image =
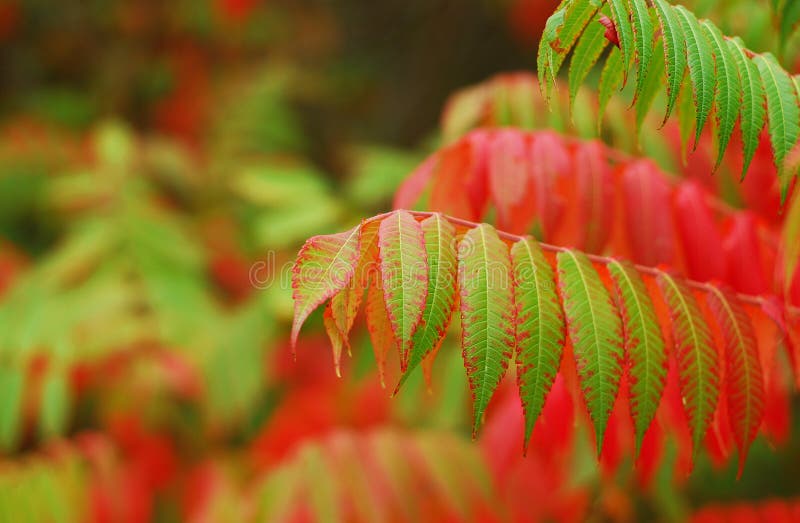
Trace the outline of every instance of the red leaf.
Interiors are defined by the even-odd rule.
[[[563,139],[558,134],[547,131],[542,131],[533,136],[530,149],[531,172],[534,184],[534,199],[545,240],[551,240],[557,231],[564,212],[565,203],[563,197],[557,194],[558,180],[572,169],[570,156]]]
[[[622,177],[622,186],[624,193],[626,228],[634,261],[645,265],[654,266],[661,264],[672,265],[675,261],[675,249],[676,241],[670,199],[672,188],[656,165],[651,160],[639,160],[625,165]]]
[[[688,274],[691,278],[703,281],[708,281],[714,279],[726,281],[726,260],[723,249],[721,236],[712,212],[707,202],[707,193],[695,182],[685,182],[678,187],[675,194],[675,215],[682,243]]]
[[[614,208],[614,179],[608,165],[605,149],[601,142],[595,141],[578,142],[573,156],[577,188],[579,222],[583,229],[583,236],[580,248],[590,253],[601,253],[606,244],[611,232]]]

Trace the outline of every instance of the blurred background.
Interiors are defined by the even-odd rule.
[[[792,419],[778,414],[774,440],[758,439],[743,480],[736,482],[735,464],[701,459],[692,478],[673,479],[674,448],[666,441],[662,466],[634,470],[631,463],[598,465],[584,428],[558,413],[571,399],[555,397],[553,423],[538,434],[541,449],[523,460],[518,433],[504,428],[519,422],[517,399],[503,392],[480,440],[471,442],[467,384],[455,335],[448,338],[434,367],[431,391],[419,371],[397,397],[382,389],[365,329],[357,325],[342,379],[336,378],[319,314],[306,326],[294,363],[286,340],[292,313],[291,290],[279,278],[308,236],[343,230],[357,220],[387,210],[401,181],[440,143],[466,131],[458,122],[442,129],[442,113],[452,93],[508,71],[534,72],[538,36],[557,2],[548,0],[381,0],[88,0],[80,2],[0,0],[0,513],[9,521],[171,522],[176,521],[488,521],[685,519],[707,504],[794,497],[800,493],[800,446],[790,440]],[[694,2],[697,12],[719,12],[727,27],[755,45],[771,38],[768,2],[754,10],[747,2]],[[676,173],[682,168],[655,137],[642,145]],[[621,120],[610,141],[635,150],[628,125]],[[578,135],[592,135],[596,130],[577,114]],[[567,119],[550,115],[548,126],[565,129]]]

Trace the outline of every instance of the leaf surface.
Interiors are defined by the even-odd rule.
[[[410,213],[400,210],[393,213],[382,220],[378,232],[379,254],[384,297],[393,333],[398,343],[400,354],[401,370],[406,369],[413,336],[421,321],[428,290],[428,263],[423,234],[421,226]]]
[[[635,450],[638,457],[644,436],[654,419],[666,384],[667,352],[652,300],[645,284],[635,267],[629,262],[613,260],[608,267],[616,290],[623,323],[625,355],[628,362],[630,402],[630,408],[635,430]]]
[[[720,366],[717,352],[714,346],[709,328],[704,319],[699,305],[691,290],[683,280],[663,272],[656,278],[670,312],[678,367],[680,388],[684,409],[689,420],[694,456],[699,451],[715,412],[719,395],[719,384]]]
[[[622,324],[616,308],[599,275],[585,254],[571,250],[558,253],[558,279],[569,335],[573,348],[581,390],[595,429],[597,452],[600,453],[607,424],[616,399],[622,373],[623,352],[622,339]]]
[[[492,227],[486,224],[481,224],[465,234],[458,247],[458,276],[462,329],[462,351],[473,400],[473,434],[477,433],[488,403],[506,371],[515,343],[514,313],[510,258],[508,248]]]
[[[515,295],[516,321],[516,354],[517,380],[525,417],[524,444],[526,448],[537,419],[541,413],[560,366],[565,338],[565,323],[564,316],[554,284],[555,278],[554,272],[538,244],[533,238],[526,238],[515,243],[511,249]]]

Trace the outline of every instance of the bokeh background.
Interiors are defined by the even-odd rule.
[[[548,0],[174,0],[90,0],[79,2],[0,0],[0,512],[9,521],[171,522],[302,521],[583,520],[683,519],[708,503],[799,495],[800,446],[791,442],[791,418],[779,419],[775,441],[757,441],[744,480],[735,481],[735,464],[715,466],[702,457],[692,478],[675,481],[669,459],[643,478],[627,466],[598,467],[586,435],[556,423],[539,438],[543,452],[523,460],[516,432],[503,429],[518,422],[512,399],[498,398],[497,413],[478,442],[470,442],[468,392],[456,339],[449,339],[436,362],[432,391],[418,372],[398,397],[381,388],[364,327],[357,327],[342,379],[336,377],[319,315],[306,326],[294,363],[287,344],[292,292],[279,276],[308,236],[342,230],[358,219],[389,209],[395,188],[442,139],[440,119],[450,94],[504,71],[534,71],[537,39],[556,2]],[[696,2],[697,11],[724,12],[728,28],[756,44],[770,36],[768,3],[754,11],[748,2]],[[680,171],[672,157],[662,161]]]

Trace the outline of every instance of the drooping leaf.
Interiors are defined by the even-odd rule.
[[[574,104],[579,88],[609,43],[604,34],[605,28],[599,21],[593,20],[587,27],[586,31],[582,35],[574,52],[570,63],[568,79],[570,99],[570,114],[574,114]]]
[[[716,26],[707,20],[701,23],[702,29],[710,44],[715,58],[717,81],[717,90],[715,98],[715,109],[718,131],[718,154],[715,169],[719,167],[729,142],[736,122],[738,118],[741,102],[741,89],[736,59],[721,32]]]
[[[631,14],[633,34],[634,36],[635,58],[637,65],[637,82],[635,91],[634,100],[644,91],[645,82],[649,75],[649,70],[652,56],[654,51],[653,46],[655,33],[654,26],[646,0],[628,0],[629,8]]]
[[[377,365],[381,385],[385,387],[385,364],[389,351],[397,347],[397,342],[392,331],[391,323],[387,312],[382,289],[380,283],[380,274],[368,289],[365,309],[366,323]]]
[[[388,315],[400,352],[401,369],[406,370],[413,337],[421,321],[428,290],[428,263],[423,234],[421,226],[412,215],[405,211],[400,210],[393,213],[381,222],[378,233],[381,280]]]
[[[598,97],[599,101],[598,118],[598,128],[601,126],[606,107],[613,94],[620,89],[623,83],[624,75],[624,70],[621,52],[618,48],[612,47],[602,71],[598,86]]]
[[[628,370],[630,385],[630,408],[635,430],[635,452],[638,457],[646,431],[652,423],[659,405],[666,383],[667,355],[660,327],[651,297],[643,280],[633,265],[629,262],[613,260],[608,266],[610,274],[616,288],[623,324],[625,355],[629,365]]]
[[[600,6],[600,2],[596,0],[590,0],[579,2],[569,2],[565,4],[566,11],[563,24],[557,31],[557,37],[549,44],[553,51],[552,60],[552,71],[551,73],[553,78],[557,75],[566,57],[571,50],[586,27],[596,14]]]
[[[663,64],[659,59],[647,70],[647,76],[641,82],[638,93],[638,100],[636,104],[636,126],[637,140],[640,139],[640,134],[644,120],[661,88],[663,82],[664,72]],[[656,45],[655,52],[660,54],[662,44],[660,40]]]
[[[21,433],[22,424],[21,424],[24,400],[24,388],[25,376],[22,370],[16,365],[3,364],[0,368],[0,395],[3,399],[3,407],[0,411],[0,450],[7,452],[13,450],[16,446]]]
[[[570,339],[572,343],[582,393],[595,429],[597,452],[601,451],[605,430],[616,399],[622,373],[623,352],[621,320],[608,292],[599,275],[585,254],[571,250],[558,253],[558,280]]]
[[[682,6],[675,6],[674,9],[682,26],[686,43],[687,60],[690,78],[692,83],[695,108],[695,141],[694,148],[696,149],[702,132],[711,109],[716,87],[717,77],[715,73],[714,60],[710,45],[704,34],[696,17],[689,11]]]
[[[408,366],[398,385],[398,390],[413,370],[418,365],[441,344],[449,325],[455,304],[455,285],[457,274],[456,245],[455,228],[439,214],[435,214],[423,221],[421,225],[423,233],[429,268],[428,275],[428,290],[421,322],[413,337]]]
[[[553,63],[554,59],[554,52],[552,46],[558,35],[558,31],[563,25],[566,12],[565,4],[568,2],[565,0],[561,4],[548,19],[543,30],[537,55],[537,71],[539,75],[539,85],[543,95],[548,104],[550,103],[552,89],[555,83],[555,76]]]
[[[331,343],[332,354],[335,371],[337,376],[341,378],[341,357],[345,347],[348,342],[346,337],[342,333],[337,324],[333,311],[333,306],[330,301],[325,308],[323,316],[323,325]]]
[[[531,238],[526,238],[515,243],[511,249],[515,295],[516,321],[516,354],[517,380],[525,417],[524,445],[526,449],[534,426],[541,412],[560,366],[565,338],[565,320],[556,290],[552,284],[555,279],[553,270],[536,241]]]
[[[707,296],[709,307],[720,328],[725,347],[725,387],[729,421],[739,452],[739,474],[741,474],[749,447],[756,435],[761,424],[764,413],[764,382],[754,329],[742,305],[733,293],[723,288],[710,287]]]
[[[321,304],[343,289],[352,279],[359,256],[359,235],[360,227],[355,227],[347,232],[331,235],[311,237],[300,251],[292,272],[292,285],[295,312],[291,336],[292,345],[295,345],[300,330],[307,317]]]
[[[627,76],[631,61],[634,57],[635,53],[634,44],[634,33],[628,10],[628,5],[626,0],[607,0],[612,15],[612,19],[615,25],[620,44],[621,55],[623,67],[623,84],[627,82]]]
[[[514,313],[510,258],[508,248],[497,235],[496,231],[489,225],[481,224],[465,234],[458,247],[458,283],[459,287],[462,329],[462,350],[473,399],[473,433],[477,432],[490,399],[505,373],[514,345]]]
[[[667,108],[663,123],[667,121],[673,109],[678,98],[685,73],[686,65],[685,39],[682,26],[671,6],[664,0],[655,0],[653,1],[660,24],[664,49],[665,64],[667,80],[666,88],[668,97]]]
[[[785,161],[788,154],[798,142],[800,135],[800,102],[791,76],[781,68],[776,59],[770,53],[755,56],[754,61],[758,68],[763,82],[765,95],[767,104],[768,124],[775,164],[779,172],[779,178],[781,186],[781,198],[785,201],[794,172],[786,169]]]
[[[704,320],[700,307],[691,290],[683,280],[665,273],[660,273],[657,280],[671,315],[673,336],[683,406],[689,421],[694,455],[699,451],[715,412],[719,395],[719,383],[720,365],[708,325]]]
[[[758,146],[759,136],[764,125],[766,113],[764,103],[764,89],[758,67],[747,55],[742,41],[738,38],[728,39],[727,43],[737,64],[737,68],[740,78],[741,95],[740,100],[741,113],[740,124],[743,143],[743,162],[742,179],[748,170],[753,157]]]
[[[784,49],[790,38],[800,23],[800,1],[796,0],[786,0],[783,10],[780,17],[780,35],[779,33],[780,48]]]

